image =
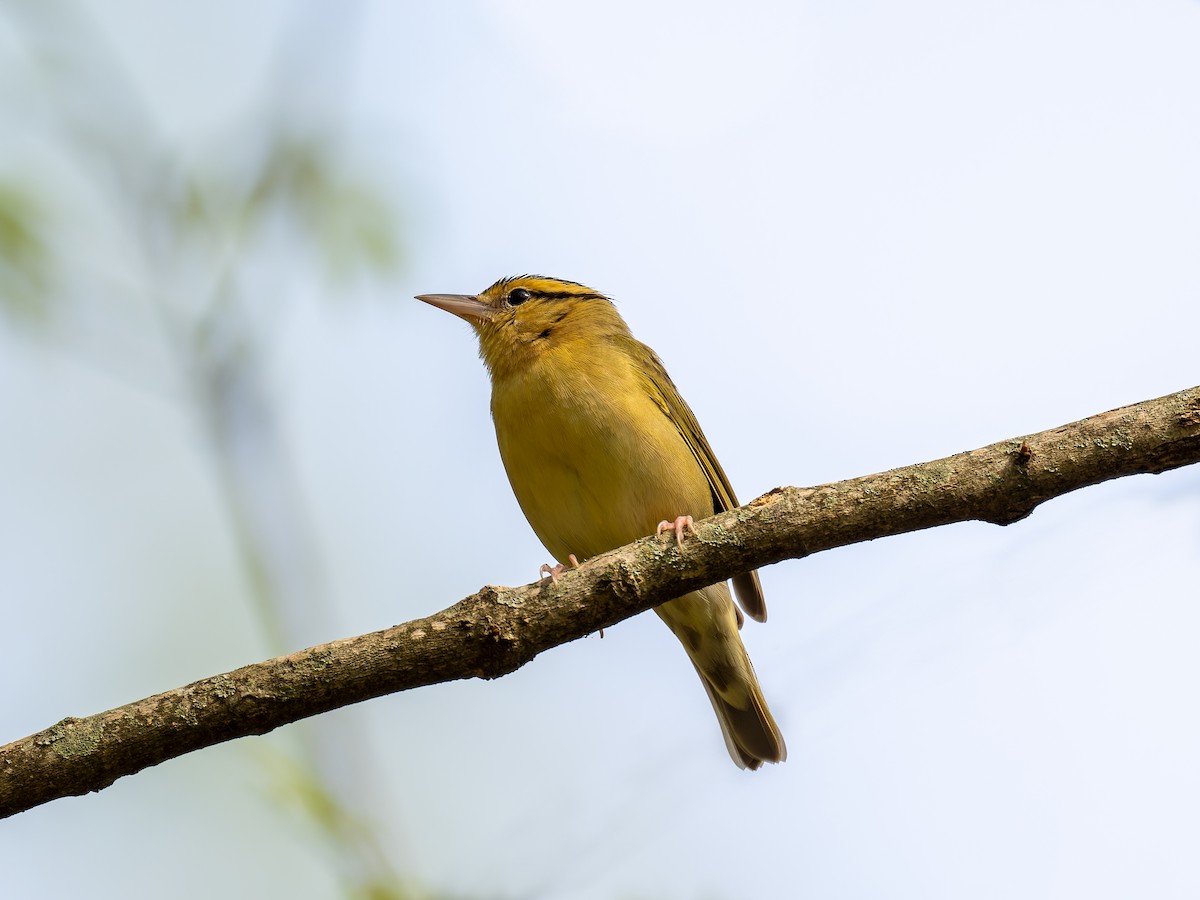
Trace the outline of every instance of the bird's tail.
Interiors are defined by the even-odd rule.
[[[739,634],[737,615],[727,584],[721,582],[659,606],[655,610],[680,640],[699,674],[718,718],[729,753],[739,768],[758,769],[763,762],[783,762],[786,758],[786,747],[783,737],[768,708],[753,668]]]

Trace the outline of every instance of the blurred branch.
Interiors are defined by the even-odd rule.
[[[1004,525],[1023,519],[1044,501],[1093,484],[1133,474],[1156,473],[1200,462],[1200,391],[1199,387],[1094,416],[1071,424],[934,461],[813,488],[779,488],[742,507],[697,523],[695,536],[680,551],[671,540],[648,538],[596,557],[552,584],[546,582],[515,588],[487,587],[437,614],[374,633],[328,643],[219,675],[84,719],[69,718],[44,731],[0,748],[0,816],[8,816],[56,798],[100,790],[123,776],[192,751],[238,737],[266,733],[282,725],[385,694],[451,680],[499,677],[514,671],[544,651],[613,624],[681,594],[750,569],[859,542],[974,519]]]

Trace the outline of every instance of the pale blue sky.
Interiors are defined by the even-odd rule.
[[[1200,304],[1200,4],[1189,2],[911,3],[367,3],[355,26],[330,13],[327,40],[355,60],[344,82],[296,89],[302,113],[333,112],[347,126],[346,153],[393,190],[404,211],[409,262],[398,278],[348,305],[303,303],[280,336],[271,374],[339,610],[335,635],[314,629],[312,641],[360,633],[440,609],[485,584],[530,582],[546,557],[512,499],[488,422],[486,377],[467,326],[410,299],[414,293],[477,291],[502,275],[533,271],[579,280],[613,295],[635,333],[660,353],[745,501],[779,484],[813,484],[939,457],[1196,384]],[[545,655],[509,678],[414,691],[333,714],[371,735],[387,784],[377,785],[389,854],[427,884],[481,896],[713,898],[1195,897],[1200,890],[1200,727],[1196,715],[1200,472],[1185,471],[1106,484],[1051,503],[1009,529],[971,523],[849,548],[764,571],[770,623],[746,625],[745,639],[790,749],[788,763],[749,775],[730,764],[701,686],[668,632],[650,615]],[[179,408],[71,357],[0,330],[0,574],[9,650],[0,659],[0,741],[258,659],[260,653],[201,449]],[[258,739],[213,749],[0,824],[0,892],[13,896],[151,897],[242,896],[332,897],[333,886],[307,834],[265,800]],[[278,38],[288,5],[93,3],[163,126],[185,149],[227,139],[230,118],[257,113],[266,54]]]

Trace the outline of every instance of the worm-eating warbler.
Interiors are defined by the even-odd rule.
[[[417,298],[461,317],[474,327],[492,383],[491,407],[501,456],[518,502],[538,537],[561,565],[573,557],[587,558],[653,533],[662,519],[702,518],[738,505],[731,487],[688,405],[683,401],[655,352],[635,339],[609,299],[581,284],[539,276],[504,278],[478,295],[425,294]],[[697,670],[715,710],[731,757],[742,768],[785,760],[785,742],[767,706],[739,633],[741,619],[724,581],[660,605],[655,610],[677,636]],[[738,599],[748,615],[763,622],[767,615],[757,574],[752,571],[733,579]]]

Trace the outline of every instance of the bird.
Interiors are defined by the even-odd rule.
[[[657,354],[634,337],[610,298],[580,283],[538,275],[503,277],[479,294],[423,294],[415,298],[466,320],[474,330],[491,383],[491,410],[499,451],[514,494],[533,531],[559,564],[549,571],[554,578],[564,567],[649,535],[669,530],[680,543],[693,520],[738,506],[734,493],[695,417],[673,383]],[[725,581],[686,594],[653,608],[682,644],[701,679],[717,717],[730,756],[740,768],[750,770],[786,760],[786,743],[769,709],[739,632],[743,619]],[[732,579],[740,606],[755,621],[766,621],[766,607],[756,571]]]

